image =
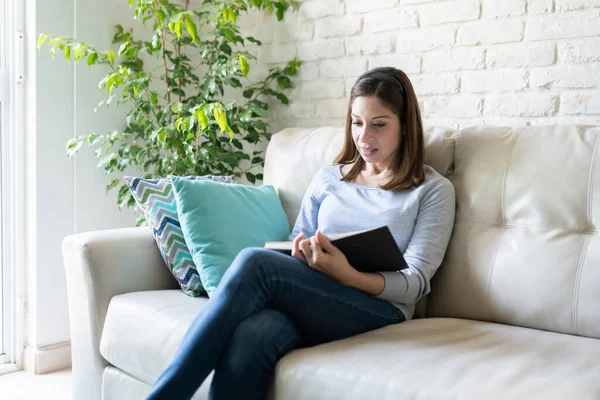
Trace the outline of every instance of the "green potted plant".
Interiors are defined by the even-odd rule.
[[[108,96],[97,106],[110,105],[113,101],[130,106],[122,130],[106,133],[94,133],[70,139],[65,147],[70,158],[86,143],[95,149],[98,165],[110,178],[106,191],[118,187],[118,208],[135,206],[135,201],[127,186],[113,175],[131,166],[143,171],[146,177],[159,177],[171,175],[227,175],[244,176],[252,183],[262,179],[262,175],[250,172],[254,167],[264,165],[263,150],[244,151],[245,149],[271,137],[266,120],[268,116],[270,97],[288,105],[284,91],[292,87],[291,77],[297,74],[300,63],[294,59],[282,67],[273,67],[262,81],[251,83],[247,80],[251,60],[257,59],[247,49],[249,42],[259,46],[262,42],[252,37],[243,37],[236,22],[240,14],[255,9],[275,13],[280,22],[288,8],[295,7],[294,0],[205,0],[192,10],[189,0],[183,0],[178,4],[163,0],[127,0],[134,11],[135,18],[152,29],[152,39],[145,41],[134,38],[134,31],[118,25],[113,39],[114,49],[102,50],[67,36],[51,37],[47,34],[39,34],[38,49],[47,41],[53,58],[58,48],[67,60],[84,61],[90,66],[102,65],[109,71],[99,83]],[[240,99],[228,102],[224,100],[226,86],[242,92]],[[148,67],[152,61],[160,67]],[[247,168],[240,167],[246,159]],[[142,215],[137,223],[144,223]]]

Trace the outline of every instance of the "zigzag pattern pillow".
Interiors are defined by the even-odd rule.
[[[202,285],[197,267],[194,263],[181,229],[177,211],[177,205],[172,184],[170,178],[148,179],[126,176],[124,179],[139,206],[145,214],[147,223],[151,226],[156,243],[167,266],[178,282],[182,290],[187,294],[194,297],[206,295],[206,291]],[[190,180],[211,180],[224,183],[235,183],[234,176],[208,176],[192,176],[183,178]]]

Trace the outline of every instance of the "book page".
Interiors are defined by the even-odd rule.
[[[328,236],[329,240],[332,241],[348,237],[373,230],[377,229],[379,228],[373,228],[357,231],[342,233]],[[293,241],[282,241],[280,242],[266,242],[265,247],[269,248],[288,249],[292,249]]]

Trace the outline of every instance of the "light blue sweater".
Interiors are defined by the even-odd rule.
[[[452,183],[429,166],[425,165],[425,181],[417,187],[397,192],[387,191],[379,188],[341,181],[340,163],[331,166],[321,167],[313,177],[303,199],[301,209],[289,239],[292,240],[302,231],[307,239],[316,233],[317,227],[326,235],[362,230],[388,225],[396,241],[403,253],[409,268],[393,272],[380,272],[385,280],[385,289],[376,297],[389,301],[402,311],[407,320],[413,317],[416,302],[423,296],[430,292],[430,281],[443,260],[453,228],[455,215],[455,192]]]

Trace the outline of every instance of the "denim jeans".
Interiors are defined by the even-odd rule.
[[[389,302],[374,297],[359,290],[342,285],[298,260],[275,251],[259,248],[247,248],[240,252],[223,277],[216,291],[192,323],[171,363],[156,381],[148,399],[190,399],[211,371],[215,370],[210,389],[210,399],[265,399],[277,361],[294,348],[315,345],[341,339],[404,321],[404,315]]]

